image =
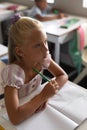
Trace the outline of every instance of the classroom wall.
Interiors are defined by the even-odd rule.
[[[26,5],[30,7],[32,7],[34,2],[32,0],[9,0],[9,1],[6,0],[2,0],[4,2],[4,1],[7,1],[7,2],[14,2],[14,3],[19,3],[20,4]],[[1,0],[0,0],[1,1]]]
[[[83,8],[82,6],[83,0],[56,0],[55,6],[56,5],[58,5],[58,7],[66,12],[73,14],[80,15],[78,16],[83,16],[87,17],[87,8]]]
[[[57,5],[57,7],[65,12],[77,15],[87,17],[87,9],[86,9],[82,7],[82,1],[84,0],[55,0],[55,4],[53,5]],[[30,8],[33,4],[32,0],[9,0],[9,2],[15,2],[20,3],[26,5],[28,5]],[[4,1],[6,0],[2,0]]]

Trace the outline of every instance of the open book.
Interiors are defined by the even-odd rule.
[[[28,119],[23,122],[15,127],[18,130],[37,130],[35,129],[42,130],[75,130],[82,130],[80,129],[75,129],[82,123],[85,118],[87,118],[87,93],[86,89],[84,89],[68,81],[63,87],[54,97],[50,99],[47,106],[45,110],[35,114]]]

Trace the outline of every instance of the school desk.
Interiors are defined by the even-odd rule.
[[[17,13],[18,11],[22,11],[27,9],[27,6],[21,5],[20,4],[16,4],[16,3],[10,3],[10,2],[0,2],[0,22],[2,22],[2,21],[9,19],[14,14],[14,9],[16,10]],[[14,7],[16,7],[14,8]],[[12,8],[13,7],[13,8]],[[16,8],[17,7],[17,8]]]
[[[0,42],[1,44],[3,40],[2,35],[1,26],[1,22],[6,20],[10,18],[14,13],[14,10],[16,10],[16,12],[26,10],[28,7],[24,5],[14,3],[6,2],[0,2]]]
[[[83,18],[71,15],[68,15],[68,17],[57,20],[48,21],[44,22],[42,22],[44,26],[44,28],[47,34],[47,38],[49,42],[51,42],[55,44],[55,49],[54,58],[57,63],[59,63],[60,59],[60,48],[61,44],[63,44],[67,42],[71,39],[72,39],[74,35],[74,31],[86,20]],[[70,26],[67,28],[61,28],[60,26],[66,22],[67,20],[71,19],[74,18],[79,19],[79,21],[71,26]]]
[[[15,126],[10,122],[6,113],[6,109],[4,108],[3,107],[0,111],[0,125],[6,129],[4,130],[37,130],[35,129],[42,130],[74,130],[77,126],[83,122],[83,120],[87,118],[87,90],[69,81],[68,81],[56,95],[49,99],[48,105],[47,106],[45,110],[33,115],[31,117],[20,124]],[[21,104],[25,102],[31,98],[29,97],[25,97],[27,98],[23,98],[20,102]],[[38,93],[41,91],[36,90],[36,92],[33,92],[33,97]],[[44,85],[43,86],[44,88]]]

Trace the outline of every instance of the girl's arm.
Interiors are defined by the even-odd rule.
[[[48,21],[52,20],[59,19],[64,17],[64,14],[63,13],[59,14],[55,14],[42,16],[38,14],[34,17],[40,21],[45,22],[43,21]]]
[[[56,76],[56,80],[59,85],[59,89],[60,88],[67,82],[68,78],[68,76],[64,70],[55,62],[51,59],[51,61],[50,65],[48,69],[52,74],[55,78]]]
[[[39,107],[43,105],[48,99],[49,98],[53,96],[57,91],[58,89],[58,85],[54,82],[56,81],[50,81],[44,88],[41,93],[36,96],[30,101],[29,101],[26,103],[22,105],[19,104],[18,92],[17,88],[8,86],[5,87],[5,102],[7,111],[9,118],[14,125],[21,123],[23,121],[28,118],[37,111]]]

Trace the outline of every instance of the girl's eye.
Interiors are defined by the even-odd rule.
[[[47,40],[45,40],[45,44],[47,44]]]
[[[47,39],[46,38],[45,43],[47,43]]]
[[[48,45],[47,40],[45,41],[45,45]]]
[[[37,48],[41,47],[41,44],[39,43],[35,45],[35,48]]]

